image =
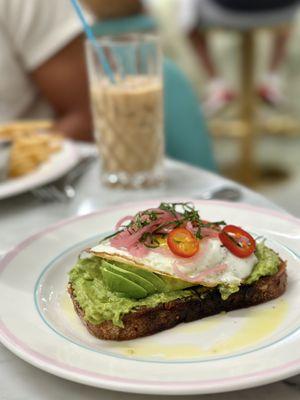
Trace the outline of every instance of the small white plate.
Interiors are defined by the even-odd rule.
[[[295,218],[247,205],[208,201],[194,201],[204,220],[224,220],[266,237],[268,244],[280,253],[281,257],[287,261],[289,279],[287,292],[279,299],[254,307],[219,315],[179,326],[149,337],[125,342],[100,341],[89,334],[80,322],[73,309],[66,291],[68,272],[76,261],[78,254],[83,248],[95,244],[105,232],[110,232],[119,218],[146,208],[157,206],[158,200],[124,205],[65,221],[50,227],[24,241],[6,256],[0,263],[0,341],[20,357],[39,368],[64,378],[89,385],[116,390],[141,393],[170,394],[196,394],[220,392],[247,388],[277,381],[300,372],[300,307],[300,264],[298,254],[300,250],[300,221]]]
[[[64,140],[62,145],[62,149],[58,152],[53,154],[48,161],[43,164],[36,170],[26,175],[16,178],[10,179],[0,183],[0,200],[23,193],[24,193],[33,189],[51,182],[61,177],[75,166],[79,159],[79,153],[76,146],[72,141]]]

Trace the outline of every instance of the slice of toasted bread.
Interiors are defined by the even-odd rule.
[[[71,284],[68,289],[76,312],[91,334],[100,339],[121,341],[134,339],[156,333],[173,327],[183,322],[188,322],[217,314],[223,311],[230,311],[248,307],[263,303],[276,298],[283,294],[286,288],[287,281],[286,264],[282,262],[276,275],[263,277],[251,285],[242,285],[239,291],[231,295],[228,299],[224,301],[217,290],[210,290],[204,299],[191,297],[176,300],[160,304],[153,308],[143,307],[133,312],[126,314],[123,318],[124,327],[115,326],[111,321],[105,321],[99,324],[93,324],[84,319],[84,313],[74,295]]]

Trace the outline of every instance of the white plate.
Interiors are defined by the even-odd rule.
[[[61,222],[27,239],[7,255],[0,263],[0,341],[13,352],[30,363],[44,370],[64,378],[89,385],[116,390],[141,393],[170,394],[188,394],[222,392],[256,386],[279,380],[300,372],[300,265],[298,255],[300,248],[300,220],[274,212],[245,205],[207,201],[195,201],[204,219],[224,219],[267,238],[268,244],[278,251],[283,259],[288,261],[289,282],[287,291],[280,299],[258,306],[212,317],[180,326],[146,338],[125,342],[112,342],[98,340],[89,335],[76,316],[66,293],[67,273],[75,262],[80,250],[97,242],[103,233],[110,231],[118,219],[142,209],[158,205],[158,200],[121,206]]]
[[[53,181],[61,177],[75,166],[80,158],[76,147],[70,140],[64,140],[61,151],[53,154],[47,162],[43,164],[35,171],[24,176],[8,180],[0,183],[0,200],[29,191],[37,187]]]

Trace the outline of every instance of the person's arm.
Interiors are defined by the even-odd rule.
[[[95,15],[102,20],[120,18],[127,17],[138,14],[142,13],[144,11],[143,2],[142,0],[109,0],[111,1],[103,0],[83,0],[83,2],[92,12]]]
[[[81,140],[91,140],[92,127],[89,103],[87,73],[85,63],[83,37],[78,36],[41,65],[31,72],[32,79],[39,89],[41,93],[49,102],[55,113],[55,124],[54,128],[60,130],[70,137]]]

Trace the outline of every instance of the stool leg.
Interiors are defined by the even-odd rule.
[[[254,31],[250,30],[241,33],[241,89],[240,112],[244,130],[241,140],[240,162],[239,173],[242,182],[248,185],[252,185],[256,178],[254,158],[254,137],[255,133],[254,120],[255,99],[254,86],[254,65],[255,67],[254,56],[255,44]]]

